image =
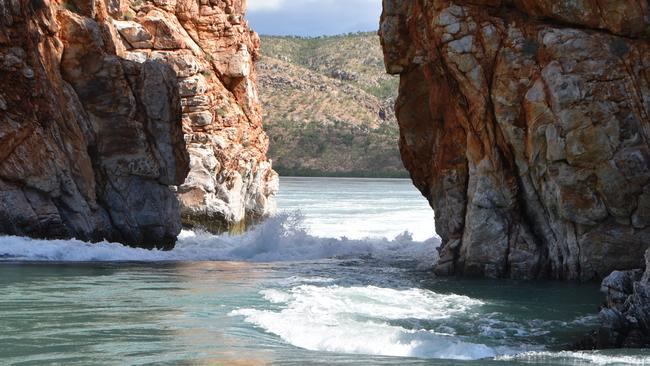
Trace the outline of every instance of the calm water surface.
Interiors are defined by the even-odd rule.
[[[506,281],[435,279],[430,271],[438,241],[431,230],[432,216],[420,194],[405,180],[283,179],[283,192],[278,200],[285,213],[240,237],[215,236],[199,232],[184,232],[177,248],[171,252],[149,252],[107,243],[91,245],[76,241],[37,241],[13,237],[0,238],[0,365],[533,365],[650,365],[650,350],[576,353],[557,351],[593,326],[596,306],[602,299],[597,286],[544,282],[529,283]],[[300,207],[302,215],[288,214]]]

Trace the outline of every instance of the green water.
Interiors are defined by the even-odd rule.
[[[554,351],[589,329],[599,296],[596,286],[549,283],[529,283],[432,279],[429,273],[359,261],[322,261],[279,264],[260,264],[225,262],[212,262],[141,264],[44,264],[7,263],[0,266],[0,364],[7,365],[232,365],[377,364],[396,365],[407,364],[440,365],[532,364],[586,365],[598,361],[562,357]],[[352,303],[357,289],[392,289],[397,294],[411,288],[426,289],[441,296],[462,295],[483,303],[446,317],[442,308],[440,318],[387,320],[369,313],[355,315],[367,318],[354,324],[387,323],[403,329],[423,329],[454,334],[453,339],[465,341],[468,354],[480,344],[503,348],[503,352],[511,354],[527,350],[554,352],[533,354],[532,359],[460,361],[355,355],[298,348],[278,336],[232,312],[244,308],[279,313],[287,304],[270,302],[260,292],[265,290],[288,291],[302,286],[314,289],[355,289],[346,295]],[[641,357],[650,357],[650,352],[617,351],[598,356],[602,364],[628,364],[606,362],[626,356],[635,364],[641,364]],[[383,334],[367,335],[357,328],[357,334],[351,332],[342,342],[373,342],[384,339]],[[366,303],[370,309],[378,303],[361,295],[357,302]],[[325,339],[329,334],[307,333],[309,337]],[[310,323],[309,313],[297,314]],[[296,301],[312,301],[308,296]],[[323,296],[324,301],[333,301],[331,297]],[[300,325],[286,323],[287,328]],[[346,314],[338,313],[343,321]]]
[[[439,241],[433,237],[431,212],[407,180],[284,179],[280,206],[285,211],[302,210],[302,218],[282,215],[268,221],[245,235],[234,237],[184,232],[175,250],[167,252],[137,250],[110,243],[92,245],[76,241],[48,241],[0,236],[0,365],[482,365],[650,365],[650,350],[615,350],[604,352],[561,352],[563,348],[596,326],[597,307],[603,298],[595,284],[436,279],[431,271]],[[402,229],[411,231],[413,236],[399,234]],[[389,239],[370,239],[365,236],[384,236]]]

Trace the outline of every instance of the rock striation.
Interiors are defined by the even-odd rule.
[[[273,211],[272,197],[277,189],[277,178],[265,156],[268,141],[263,133],[252,64],[259,46],[257,38],[244,21],[245,1],[215,1],[211,4],[188,0],[147,2],[138,0],[1,0],[0,9],[0,233],[47,238],[76,238],[89,241],[109,240],[147,248],[172,248],[181,229],[181,213],[187,223],[203,223],[211,228],[226,229],[248,217],[260,217]]]
[[[401,132],[401,156],[414,182],[436,211],[436,229],[443,240],[437,274],[514,278],[601,279],[614,270],[639,268],[650,241],[650,114],[650,5],[644,1],[446,0],[423,0],[405,1],[385,0],[380,32],[387,71],[402,76],[396,110]]]

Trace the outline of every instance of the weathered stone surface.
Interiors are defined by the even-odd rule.
[[[260,218],[274,211],[273,197],[277,190],[277,176],[265,156],[268,142],[262,128],[253,62],[258,56],[259,40],[242,18],[246,5],[239,1],[213,1],[211,6],[197,0],[159,1],[99,0],[0,1],[0,195],[0,233],[51,238],[75,238],[92,241],[106,239],[144,247],[172,248],[181,227],[181,213],[186,223],[226,229],[242,224],[248,218]],[[185,182],[191,164],[192,172]]]
[[[140,48],[149,49],[153,48],[153,37],[150,32],[140,24],[136,22],[130,21],[114,21],[114,24],[119,33],[124,39],[130,47],[135,48]]]
[[[126,51],[124,57],[133,60],[150,60],[169,65],[177,74],[182,106],[185,138],[191,157],[191,172],[186,182],[177,187],[184,224],[219,231],[242,227],[247,222],[252,222],[274,212],[276,207],[273,198],[277,191],[277,177],[265,155],[268,148],[268,139],[262,128],[260,102],[258,98],[254,62],[259,56],[259,39],[243,18],[246,9],[244,1],[219,1],[205,2],[196,0],[156,1],[119,0],[121,9],[126,6],[132,12],[131,21],[117,19],[115,23],[121,37],[122,46]],[[127,52],[135,48],[140,53]]]
[[[0,114],[0,233],[50,238],[75,238],[92,241],[105,239],[148,248],[172,248],[181,229],[179,204],[170,186],[182,183],[188,171],[188,159],[182,131],[180,99],[175,75],[169,66],[154,62],[136,64],[122,59],[115,54],[118,49],[109,24],[59,8],[57,3],[17,1],[12,13],[12,24],[0,24],[0,33],[8,36],[0,41],[0,91],[6,104]],[[88,7],[87,13],[99,17],[106,11],[100,5]]]
[[[637,269],[650,242],[648,184],[650,180],[650,147],[648,143],[650,99],[650,18],[646,1],[578,1],[564,2],[536,0],[471,0],[398,1],[384,0],[381,30],[387,72],[401,74],[400,96],[395,107],[401,130],[401,153],[413,180],[435,210],[437,231],[443,239],[437,273],[516,278],[601,279],[614,270]]]

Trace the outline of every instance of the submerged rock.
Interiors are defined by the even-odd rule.
[[[600,328],[573,346],[576,349],[631,348],[650,348],[650,248],[645,254],[646,266],[645,274],[642,270],[616,271],[604,279],[601,286],[601,291],[606,294],[606,301],[599,314]]]
[[[226,228],[240,224],[247,217],[263,217],[274,210],[273,196],[277,189],[277,177],[265,155],[268,143],[262,127],[252,62],[257,56],[259,39],[241,18],[245,10],[245,1],[216,1],[206,5],[196,0],[161,1],[19,0],[0,4],[0,233],[45,238],[74,238],[90,241],[108,240],[149,248],[172,248],[181,229],[181,212],[188,225],[201,220]]]
[[[638,269],[650,241],[650,152],[648,141],[650,100],[650,9],[645,2],[630,1],[564,2],[536,0],[490,1],[439,0],[427,1],[385,1],[380,32],[387,71],[401,76],[400,95],[395,107],[401,130],[401,154],[414,182],[435,210],[437,233],[443,238],[437,274],[513,278],[601,279],[614,270]]]

